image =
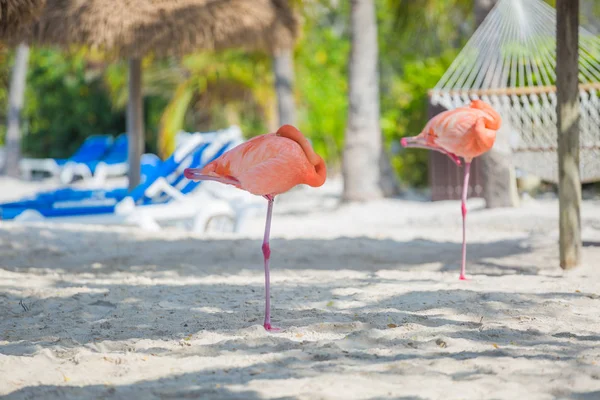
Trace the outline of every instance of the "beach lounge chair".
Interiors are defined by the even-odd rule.
[[[76,201],[89,199],[108,198],[123,199],[127,194],[127,188],[115,188],[111,190],[66,187],[45,192],[38,193],[32,196],[27,197],[17,201],[9,202],[0,204],[0,208],[4,207],[23,208],[37,208],[50,207],[53,203],[63,201]],[[143,154],[141,158],[141,183],[156,177],[155,172],[162,162],[159,157],[153,154]]]
[[[237,213],[228,201],[212,196],[209,192],[198,190],[203,182],[190,181],[184,177],[182,167],[180,176],[172,184],[165,178],[156,179],[147,189],[146,195],[156,200],[153,205],[136,204],[130,199],[125,199],[117,205],[115,212],[126,217],[128,221],[149,230],[157,231],[161,229],[161,225],[177,225],[197,233],[202,233],[211,230],[216,230],[222,232],[235,232],[237,225]],[[205,161],[198,163],[198,154],[189,166],[206,164],[241,142],[242,141],[233,140],[228,142],[217,151],[213,152],[218,146],[205,150],[207,156]]]
[[[93,177],[96,184],[102,184],[108,177],[121,176],[126,174],[128,170],[128,139],[127,134],[120,134],[114,141],[110,148],[101,159],[83,161],[69,160],[63,167],[60,174],[60,181],[66,184],[71,183],[76,176],[78,176],[84,179],[88,179]]]
[[[14,214],[14,218],[18,219],[19,209],[28,209],[39,210],[42,215],[48,217],[62,213],[51,210],[68,208],[72,205],[82,208],[92,208],[97,205],[110,205],[115,204],[129,195],[139,200],[146,188],[159,178],[173,173],[182,161],[193,156],[196,152],[202,152],[208,144],[203,137],[197,136],[179,149],[167,160],[161,161],[154,167],[144,168],[143,182],[129,193],[128,188],[117,188],[109,190],[101,189],[78,189],[69,187],[48,192],[40,193],[32,197],[23,199],[15,202],[5,203],[0,205],[4,212],[4,219],[13,219],[9,216]],[[15,212],[7,210],[11,207]]]
[[[61,172],[63,167],[69,162],[80,163],[90,162],[100,160],[106,153],[113,143],[113,138],[109,135],[92,135],[85,139],[85,140],[76,152],[69,159],[58,159],[50,158],[42,159],[24,158],[20,161],[19,166],[22,176],[29,180],[34,172],[43,172],[47,173],[51,176],[58,176]]]
[[[207,198],[201,205],[186,196],[196,187],[187,185],[181,190],[169,190],[169,176],[178,170],[182,170],[186,158],[198,159],[198,152],[204,154],[198,166],[204,165],[241,141],[239,132],[226,130],[216,134],[213,141],[207,142],[211,135],[195,135],[176,151],[172,157],[162,163],[153,177],[149,175],[148,179],[123,197],[123,188],[116,191],[95,192],[93,196],[82,199],[71,199],[55,201],[40,207],[24,207],[9,204],[0,206],[0,210],[3,219],[13,219],[19,221],[36,221],[45,220],[57,222],[113,224],[137,225],[152,230],[160,229],[160,223],[179,219],[183,216],[196,218],[196,226],[207,226],[206,222],[218,216],[226,218],[231,221],[235,221],[235,213],[226,201]],[[171,195],[166,199],[158,199],[157,194],[166,192]]]
[[[177,199],[177,208],[167,212],[171,203],[149,207],[139,207],[134,211],[135,205],[126,202],[122,202],[117,212],[122,212],[139,219],[138,224],[154,230],[159,229],[158,222],[165,222],[163,217],[168,214],[170,225],[176,224],[198,233],[210,231],[229,232],[240,232],[248,217],[265,208],[263,199],[245,192],[218,185],[205,181],[192,181],[184,178],[171,183],[162,178],[156,180],[148,189],[148,193],[154,198],[161,199],[165,196],[172,199]],[[218,206],[224,203],[228,204],[229,210],[220,214],[206,204]],[[243,142],[239,139],[224,150],[228,150]],[[210,159],[216,158],[224,152],[222,151]]]

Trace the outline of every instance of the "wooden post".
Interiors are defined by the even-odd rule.
[[[20,177],[19,164],[21,156],[21,131],[20,127],[21,111],[23,106],[29,53],[29,47],[25,44],[20,44],[16,51],[14,65],[12,69],[9,93],[7,116],[7,129],[5,141],[5,164],[3,168],[6,175],[13,177]]]
[[[296,111],[293,88],[294,73],[293,54],[291,49],[285,49],[275,53],[273,57],[273,70],[275,78],[275,88],[277,97],[279,126],[287,124],[296,125]]]
[[[129,171],[128,169],[129,187],[130,190],[139,185],[141,173],[140,169],[141,157],[144,146],[143,106],[143,102],[141,90],[141,60],[133,58],[129,62],[129,96],[127,114],[128,153]]]
[[[557,63],[556,67],[557,85],[557,110],[559,193],[560,266],[564,269],[574,268],[579,264],[582,244],[581,237],[580,207],[581,203],[581,185],[579,171],[579,126],[580,112],[578,84],[578,39],[579,17],[579,0],[558,0],[556,5],[557,13]]]

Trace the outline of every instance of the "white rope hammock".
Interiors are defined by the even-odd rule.
[[[435,87],[430,93],[432,103],[450,109],[466,105],[473,99],[479,98],[493,105],[503,118],[504,129],[498,134],[508,134],[513,161],[516,167],[551,182],[558,182],[556,94],[556,11],[541,0],[499,0]],[[581,110],[580,129],[580,165],[582,182],[600,181],[600,38],[579,27],[579,74]]]

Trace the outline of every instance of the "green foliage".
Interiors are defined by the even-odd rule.
[[[392,39],[388,34],[395,35],[395,40],[379,43],[384,46],[387,54],[396,59],[406,54],[407,49],[410,54],[417,54],[425,56],[434,56],[446,50],[459,46],[467,33],[471,32],[473,0],[378,0],[380,20],[380,30],[388,39]],[[391,46],[385,46],[388,42]]]
[[[34,49],[30,52],[23,119],[25,130],[22,144],[24,153],[31,156],[58,157],[68,157],[87,136],[98,133],[115,135],[125,131],[124,114],[113,112],[109,98],[100,79],[88,74],[85,57],[81,54],[64,54],[54,50],[44,49]],[[6,107],[5,102],[2,107]]]
[[[187,80],[179,85],[175,92],[174,96],[162,115],[161,122],[162,129],[159,138],[158,148],[160,155],[166,158],[175,151],[175,137],[178,131],[183,128],[186,113],[194,94],[192,86]]]
[[[341,159],[348,104],[347,97],[347,62],[350,46],[347,29],[349,14],[347,1],[341,9],[333,6],[328,2],[324,1],[316,6],[304,9],[305,21],[303,37],[297,48],[295,56],[297,103],[299,111],[299,128],[310,137],[317,152],[325,157],[330,164],[338,163]]]
[[[417,58],[406,60],[403,65],[403,75],[391,78],[387,86],[386,95],[382,97],[382,107],[381,126],[387,142],[397,144],[402,137],[416,135],[421,132],[428,118],[427,111],[428,91],[437,83],[456,55],[456,51],[449,50],[439,57]],[[392,163],[398,173],[402,181],[418,186],[424,186],[427,182],[427,168],[428,152],[420,149],[406,149],[392,159]]]

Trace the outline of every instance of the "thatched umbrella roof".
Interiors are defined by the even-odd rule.
[[[200,50],[219,50],[227,48],[261,49],[269,51],[291,47],[297,34],[297,18],[286,0],[54,0],[45,5],[39,19],[33,24],[2,34],[9,42],[16,42],[23,40],[34,44],[67,46],[78,44],[96,47],[121,57],[137,58],[148,53],[159,55],[178,55]],[[20,0],[27,3],[35,0]]]
[[[0,0],[0,36],[6,36],[9,32],[13,33],[18,31],[19,29],[28,24],[38,15],[45,4],[46,0]]]

